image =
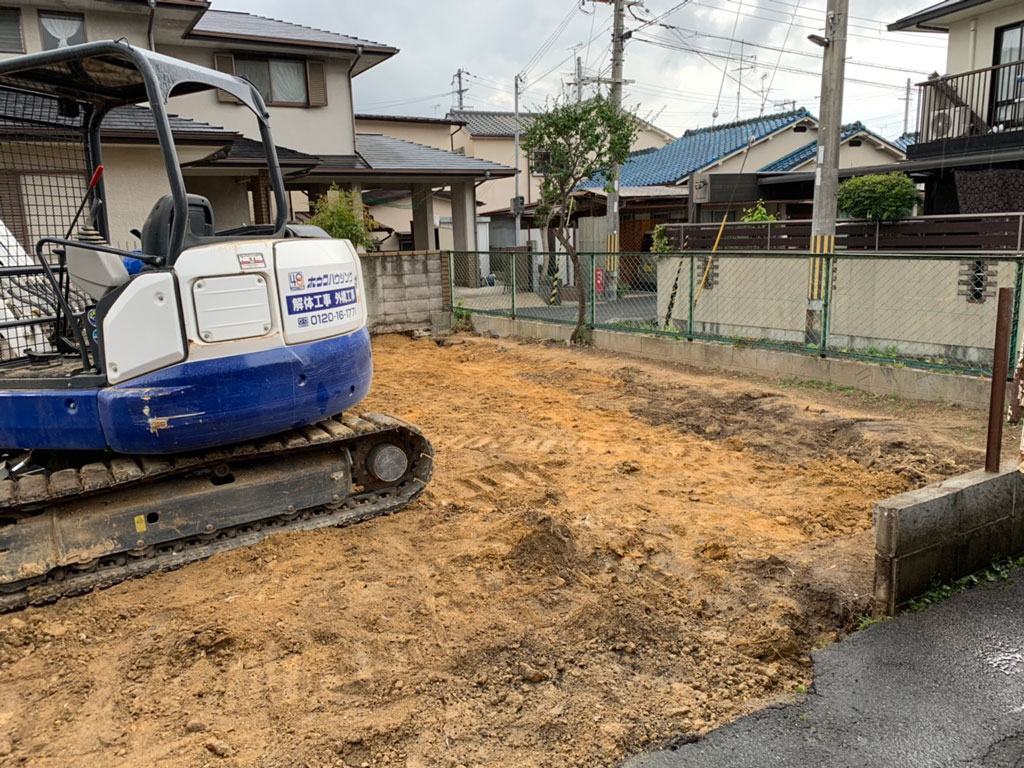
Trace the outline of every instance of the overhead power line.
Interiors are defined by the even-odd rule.
[[[668,49],[695,53],[703,57],[711,57],[736,62],[736,58],[719,51],[704,50],[654,37],[635,37],[632,39]],[[851,78],[845,78],[846,82],[882,88],[893,89],[902,91],[905,86]],[[779,70],[795,74],[800,74],[820,78],[820,73],[788,66],[779,66]],[[760,97],[760,93],[752,89],[746,88]]]
[[[742,42],[745,46],[763,49],[781,53],[820,60],[820,54],[807,51],[801,51],[760,43],[756,43],[745,40],[740,40],[724,35],[717,35],[692,29],[665,24],[660,24],[661,27],[688,35],[731,42]],[[928,72],[890,65],[859,61],[852,59],[847,59],[846,64],[887,70],[918,75],[927,76]]]

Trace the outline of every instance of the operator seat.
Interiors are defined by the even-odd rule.
[[[169,254],[171,232],[173,227],[174,211],[173,198],[168,194],[159,199],[152,209],[142,229],[141,248],[144,255],[160,257],[165,264],[169,258],[178,254]],[[215,234],[213,210],[208,198],[195,194],[187,194],[189,229],[192,235],[199,237],[210,237]]]

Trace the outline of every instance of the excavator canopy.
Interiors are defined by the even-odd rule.
[[[15,57],[0,62],[0,86],[50,95],[94,105],[101,113],[117,106],[158,101],[164,105],[171,95],[181,95],[215,89],[223,90],[245,104],[264,122],[269,118],[262,98],[254,86],[239,78],[121,42],[105,41]]]

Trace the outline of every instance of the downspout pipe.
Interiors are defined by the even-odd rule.
[[[968,69],[971,70],[978,68],[975,60],[977,43],[977,18],[972,18],[969,23],[969,36],[968,57],[969,55]]]
[[[151,51],[155,52],[154,31],[153,33],[155,18],[157,0],[148,0],[149,10],[150,8],[147,31],[148,46]]]

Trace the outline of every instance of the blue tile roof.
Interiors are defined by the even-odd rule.
[[[890,142],[905,152],[908,147],[918,142],[918,134],[915,132],[909,132],[903,134]]]
[[[624,187],[657,185],[676,182],[703,168],[740,150],[752,141],[756,142],[781,129],[802,119],[813,118],[804,107],[797,110],[715,126],[688,130],[678,139],[660,149],[633,153],[620,170],[620,185]],[[580,186],[585,188],[604,187],[605,179],[600,173]]]
[[[817,150],[817,140],[814,140],[792,152],[760,168],[758,172],[787,172],[795,169],[813,159]],[[868,129],[859,121],[842,126],[840,142],[845,142],[860,133],[866,134],[897,148],[905,153],[907,147],[898,140],[886,140]],[[905,134],[901,139],[912,136],[909,134]],[[910,143],[914,143],[911,138]]]

